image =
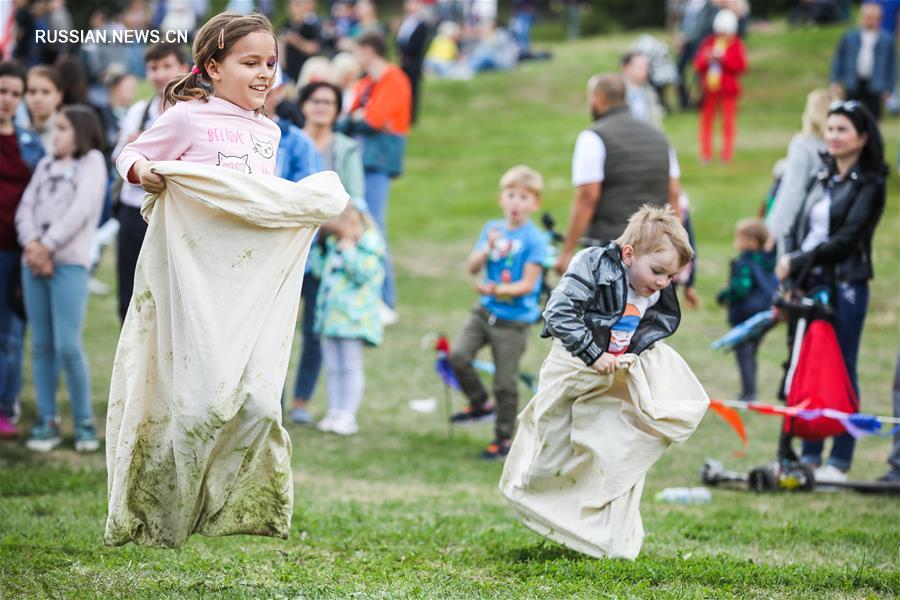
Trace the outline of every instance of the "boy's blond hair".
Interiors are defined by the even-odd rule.
[[[747,218],[738,222],[735,227],[735,236],[744,236],[757,242],[760,248],[765,246],[769,238],[768,230],[763,219],[757,218]]]
[[[684,267],[692,260],[694,253],[691,247],[687,233],[680,220],[669,207],[660,208],[649,205],[644,205],[630,217],[626,229],[616,241],[618,246],[631,245],[637,255],[648,254],[673,248],[676,252],[680,267]]]
[[[533,193],[539,198],[543,190],[543,178],[538,172],[525,165],[517,165],[507,171],[500,180],[500,189],[504,190],[511,187],[521,187]]]

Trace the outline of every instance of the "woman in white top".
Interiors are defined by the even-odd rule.
[[[826,166],[810,185],[792,226],[783,239],[785,253],[779,259],[775,272],[780,280],[790,279],[793,286],[807,291],[821,285],[827,286],[831,303],[835,312],[834,326],[841,352],[854,389],[859,397],[856,364],[869,297],[868,282],[873,276],[871,244],[875,229],[885,208],[887,167],[884,161],[883,143],[877,123],[867,109],[857,100],[833,104],[826,119],[825,142],[827,147]],[[855,440],[848,432],[835,437],[828,464],[821,466],[823,441],[804,441],[802,461],[816,467],[815,481],[845,480],[852,461]]]

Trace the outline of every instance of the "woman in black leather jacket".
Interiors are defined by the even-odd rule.
[[[887,167],[884,161],[883,143],[877,124],[868,111],[857,100],[834,104],[827,115],[825,139],[828,153],[825,161],[826,167],[810,183],[802,207],[784,240],[785,253],[776,265],[776,275],[782,280],[789,279],[799,289],[809,289],[817,284],[827,284],[831,289],[831,301],[835,311],[835,331],[852,384],[858,395],[857,359],[869,295],[868,281],[873,277],[871,252],[873,233],[885,208]],[[844,480],[851,464],[855,441],[851,435],[845,433],[835,437],[828,464],[820,468],[824,441],[804,441],[802,461],[817,467],[816,476],[817,481]]]

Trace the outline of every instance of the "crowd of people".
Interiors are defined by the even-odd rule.
[[[228,127],[211,122],[231,109],[212,96],[206,104],[173,103],[206,96],[226,84],[229,73],[194,59],[192,68],[181,45],[160,42],[144,49],[136,67],[133,47],[32,45],[27,35],[3,40],[0,70],[0,241],[0,353],[0,436],[16,437],[25,323],[31,330],[37,421],[27,440],[28,448],[47,451],[60,443],[55,397],[58,372],[64,370],[75,419],[76,450],[90,451],[99,446],[90,400],[89,374],[81,340],[92,270],[97,266],[97,225],[115,223],[119,318],[128,316],[138,256],[148,227],[140,212],[145,192],[159,189],[162,179],[150,170],[149,161],[193,157],[185,134],[195,123],[210,119],[209,142],[222,142],[214,154],[205,146],[198,161],[298,181],[321,170],[337,171],[353,206],[323,230],[310,255],[302,288],[301,353],[290,412],[292,423],[313,424],[309,405],[323,364],[327,373],[329,405],[319,430],[347,435],[355,433],[364,383],[362,347],[381,343],[384,328],[399,319],[387,219],[392,180],[403,174],[408,134],[421,114],[422,76],[465,77],[485,68],[506,68],[531,55],[530,32],[537,10],[535,2],[517,2],[509,29],[497,28],[496,5],[405,0],[402,17],[393,29],[379,20],[374,1],[332,1],[327,17],[320,17],[312,0],[291,0],[283,28],[273,28],[279,48],[271,84],[261,83],[265,112],[280,135],[261,129],[253,134],[250,150],[234,147]],[[495,436],[482,456],[501,459],[509,452],[518,405],[517,373],[529,326],[540,318],[540,295],[545,271],[567,272],[580,247],[602,247],[624,234],[629,218],[645,205],[665,207],[681,221],[695,251],[689,203],[676,150],[664,135],[665,115],[673,109],[667,93],[677,87],[677,104],[688,110],[699,105],[699,156],[705,164],[713,159],[712,124],[720,111],[723,122],[722,162],[735,160],[740,78],[748,66],[745,38],[749,30],[749,4],[741,0],[685,0],[674,11],[678,33],[674,59],[663,41],[643,35],[620,60],[620,72],[599,74],[587,82],[591,125],[577,135],[572,158],[573,204],[560,251],[554,263],[530,217],[539,204],[543,186],[541,173],[522,165],[510,169],[499,181],[503,219],[486,223],[467,264],[470,273],[484,272],[477,305],[451,348],[450,363],[470,405],[451,419],[458,424],[496,419]],[[871,240],[886,200],[884,153],[877,122],[896,89],[896,50],[881,3],[865,2],[858,26],[842,37],[832,60],[829,89],[812,90],[769,199],[760,211],[735,225],[736,251],[727,285],[718,296],[733,326],[768,306],[778,285],[804,290],[819,284],[830,285],[842,353],[857,395],[856,363],[872,275]],[[159,3],[153,15],[137,0],[119,14],[94,13],[91,27],[191,29],[204,18],[208,3]],[[13,17],[19,32],[71,24],[64,0],[19,3]],[[822,444],[804,443],[803,460],[818,467],[817,478],[844,478],[852,460],[853,437],[836,438],[828,464],[822,466]],[[741,400],[755,401],[757,337],[737,347]],[[494,406],[471,367],[472,357],[487,344],[495,357]],[[700,302],[693,288],[696,257],[679,256],[679,273],[669,273],[690,308]],[[272,3],[231,0],[236,14],[273,11]],[[135,101],[136,75],[147,77],[153,97]]]

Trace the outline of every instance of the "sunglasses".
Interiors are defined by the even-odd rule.
[[[840,110],[848,112],[854,112],[861,109],[862,105],[860,101],[856,100],[852,100],[848,101],[836,101],[831,103],[829,107],[829,112]]]

